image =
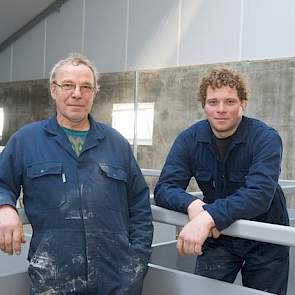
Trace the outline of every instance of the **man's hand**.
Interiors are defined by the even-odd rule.
[[[196,217],[187,223],[182,230],[179,235],[177,242],[177,248],[180,255],[202,255],[202,248],[203,244],[208,237],[212,228],[214,228],[215,224],[213,219],[208,212],[204,210]]]
[[[204,203],[202,200],[198,199],[194,201],[188,206],[187,213],[188,213],[188,217],[190,221],[200,214],[200,213],[204,211],[203,207],[202,206],[207,203]],[[221,233],[215,227],[213,228],[212,228],[209,234],[209,237],[214,237],[212,238],[217,239],[220,235]]]
[[[219,237],[221,233],[215,226],[214,228],[212,228],[209,234],[209,237],[211,237],[215,239],[219,238]]]
[[[19,255],[21,251],[21,243],[25,243],[25,237],[22,224],[20,219],[16,211],[12,206],[8,205],[2,205],[0,208],[0,249],[4,252],[8,253],[10,255],[16,254]]]
[[[202,206],[206,204],[202,200],[198,199],[197,199],[190,203],[190,204],[187,209],[188,216],[190,221],[200,214],[200,213],[204,211],[204,210]]]

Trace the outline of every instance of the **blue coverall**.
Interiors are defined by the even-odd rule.
[[[181,133],[175,141],[168,155],[160,177],[155,189],[155,200],[157,204],[166,208],[186,213],[189,204],[197,198],[186,192],[190,179],[194,177],[204,196],[203,201],[208,204],[202,206],[213,218],[217,229],[221,231],[238,219],[244,219],[284,225],[288,225],[289,221],[284,194],[278,182],[282,155],[282,145],[281,138],[275,130],[259,120],[246,117],[243,118],[228,147],[223,161],[219,159],[219,154],[209,122],[205,120],[198,122]],[[280,294],[286,294],[288,276],[289,248],[282,246],[237,238],[222,236],[218,239],[208,238],[205,242],[203,248],[203,255],[198,257],[196,265],[196,273],[209,277],[233,282],[239,270],[242,269],[243,285],[250,287]]]
[[[28,271],[32,282],[31,294],[110,294],[140,294],[144,275],[150,255],[153,230],[151,210],[149,200],[149,191],[127,141],[112,128],[96,122],[89,115],[90,129],[79,158],[75,153],[65,133],[54,118],[29,124],[14,134],[8,142],[0,157],[0,205],[5,204],[15,206],[22,185],[23,189],[25,210],[33,230],[28,258],[30,262]]]

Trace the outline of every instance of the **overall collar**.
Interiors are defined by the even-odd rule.
[[[248,128],[247,127],[249,123],[249,120],[246,116],[242,116],[241,122],[240,122],[238,127],[234,134],[232,143],[235,144],[245,143],[246,141],[247,136],[248,132]],[[204,125],[200,129],[198,132],[198,141],[200,142],[209,143],[209,144],[215,141],[214,136],[214,134],[211,128],[210,124],[208,120],[204,120]]]
[[[45,132],[50,135],[55,137],[56,142],[57,141],[59,145],[65,149],[72,155],[76,157],[76,155],[72,148],[68,138],[64,131],[62,127],[58,124],[56,115],[49,118],[49,119],[44,127]],[[85,151],[99,144],[100,141],[104,139],[105,135],[105,133],[102,125],[98,123],[93,119],[91,115],[87,115],[90,123],[90,128],[87,135],[81,154]]]

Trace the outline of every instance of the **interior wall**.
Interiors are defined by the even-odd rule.
[[[20,82],[14,82],[0,83],[0,105],[4,110],[4,123],[2,139],[0,145],[4,146],[11,135],[24,125],[30,122],[47,118],[49,114],[54,114],[54,107],[53,102],[49,95],[48,81],[44,79],[45,80],[35,80]]]
[[[64,58],[69,52],[82,52],[95,62],[100,72],[106,73],[148,69],[155,69],[176,66],[196,65],[212,63],[271,58],[293,57],[295,50],[295,38],[291,38],[295,22],[294,14],[295,6],[295,1],[290,0],[186,0],[69,0],[59,10],[50,15],[0,53],[0,81],[15,81],[48,78],[50,69],[59,59]]]
[[[202,107],[197,100],[198,80],[212,65],[189,66],[139,71],[138,95],[137,102],[155,102],[155,108],[153,134],[153,145],[137,146],[137,158],[141,168],[161,169],[167,154],[176,136],[185,128],[204,117]],[[283,161],[281,178],[288,179],[295,179],[295,140],[293,134],[295,126],[295,70],[295,58],[239,62],[216,64],[214,66],[222,66],[231,67],[249,76],[249,81],[251,96],[247,106],[246,115],[261,118],[280,132],[284,145]],[[4,131],[2,145],[6,142],[13,132],[28,122],[45,118],[54,113],[54,105],[48,91],[48,79],[19,82],[0,83],[0,106],[4,107],[5,116]],[[97,95],[92,112],[96,120],[112,125],[112,107],[114,103],[134,103],[135,71],[111,73],[102,74],[99,82],[101,86],[100,93]]]

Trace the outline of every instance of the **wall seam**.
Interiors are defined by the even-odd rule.
[[[46,57],[47,53],[46,48],[47,50],[46,46],[47,42],[47,18],[45,18],[44,21],[44,36],[43,53],[43,77],[45,80],[46,76]]]
[[[12,81],[13,81],[13,44],[11,44],[10,53],[10,73],[9,77],[10,75],[9,80]]]
[[[133,147],[133,151],[135,159],[137,160],[138,147],[137,142],[137,130],[138,112],[138,96],[139,78],[139,74],[141,74],[137,71],[135,71],[135,75],[134,100],[134,132]]]
[[[181,42],[181,32],[182,30],[181,25],[182,25],[181,21],[182,7],[182,0],[178,0],[178,19],[177,36],[177,56],[176,65],[179,66],[180,64],[180,60]]]
[[[243,38],[243,34],[244,18],[244,0],[241,0],[240,18],[240,27],[239,44],[239,55],[238,59],[241,60],[242,60],[242,54]]]
[[[130,6],[129,0],[127,0],[126,3],[126,25],[125,42],[125,53],[124,70],[127,71],[128,69],[128,47],[129,37],[128,39],[129,33],[129,4]]]
[[[86,4],[85,0],[83,0],[82,3],[82,30],[81,34],[82,32],[81,41],[81,53],[84,54],[85,48],[85,28],[86,12]]]

